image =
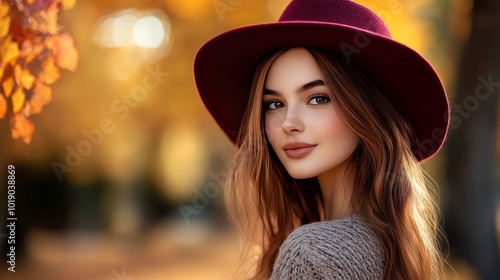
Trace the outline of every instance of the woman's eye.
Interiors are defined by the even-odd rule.
[[[321,96],[315,96],[310,99],[309,103],[312,105],[319,105],[328,103],[330,100],[331,99],[327,96],[319,95]]]
[[[282,103],[278,101],[269,101],[265,103],[265,109],[268,110],[274,110],[284,107],[283,103]]]

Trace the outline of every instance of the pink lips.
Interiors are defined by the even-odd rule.
[[[283,148],[284,151],[287,156],[293,159],[296,159],[301,158],[306,156],[313,151],[316,146],[317,145],[307,143],[299,142],[291,142],[286,144]]]

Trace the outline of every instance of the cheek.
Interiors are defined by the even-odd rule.
[[[278,134],[283,132],[282,127],[282,123],[281,118],[278,113],[274,113],[272,114],[267,114],[265,117],[265,121],[264,121],[266,137],[271,144],[272,146]]]
[[[347,126],[341,120],[336,113],[332,113],[332,114],[326,117],[321,118],[317,118],[316,121],[312,122],[314,126],[316,131],[322,135],[323,140],[331,140],[331,143],[337,147],[342,149],[351,150],[355,148],[359,142],[359,137]]]

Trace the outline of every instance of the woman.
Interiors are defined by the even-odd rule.
[[[195,77],[202,100],[223,130],[237,146],[226,185],[228,210],[233,222],[237,225],[245,242],[242,274],[258,279],[438,279],[443,278],[442,259],[436,242],[438,232],[437,209],[432,192],[419,163],[435,155],[444,143],[449,121],[448,100],[438,76],[425,59],[409,48],[392,40],[384,22],[369,9],[347,0],[294,0],[289,5],[278,22],[244,27],[223,33],[206,43],[198,52],[195,63]]]

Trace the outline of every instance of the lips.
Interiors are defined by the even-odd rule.
[[[301,158],[306,156],[312,152],[316,146],[317,145],[307,143],[299,142],[291,142],[286,144],[283,148],[283,149],[285,153],[289,158],[296,159]]]

